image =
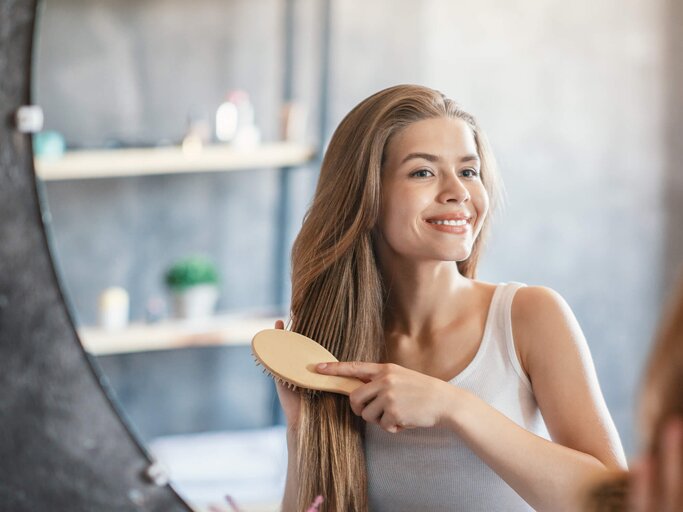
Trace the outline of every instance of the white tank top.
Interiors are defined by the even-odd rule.
[[[397,434],[389,434],[376,425],[367,423],[365,435],[365,450],[368,473],[368,485],[370,512],[442,512],[446,511],[479,512],[505,511],[512,512],[533,510],[514,490],[469,449],[463,440],[450,430],[437,428],[421,428],[405,430]],[[480,347],[470,364],[449,383],[472,392],[522,427],[545,438],[549,437],[530,384],[518,360],[513,340],[511,322],[511,303],[516,290],[525,285],[518,283],[498,284],[494,293],[488,314]]]

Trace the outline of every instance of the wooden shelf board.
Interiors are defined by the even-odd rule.
[[[261,330],[273,328],[275,321],[284,317],[258,317],[218,316],[201,320],[168,320],[151,324],[132,324],[121,330],[107,330],[97,327],[78,327],[79,337],[86,351],[94,355],[104,355],[207,346],[224,345],[240,346],[250,344],[254,335]]]
[[[43,180],[61,180],[168,174],[198,172],[217,172],[302,165],[310,161],[315,156],[315,149],[311,146],[286,142],[266,143],[253,148],[235,148],[229,145],[208,145],[197,151],[184,151],[180,146],[151,148],[133,148],[121,149],[68,151],[59,159],[43,158],[35,158],[36,173]]]

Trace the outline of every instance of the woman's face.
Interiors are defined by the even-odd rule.
[[[413,123],[392,137],[387,145],[384,165],[382,171],[382,206],[378,228],[382,234],[379,243],[385,245],[394,256],[403,256],[412,260],[460,261],[468,258],[488,212],[489,199],[480,176],[481,167],[473,132],[465,122],[459,119],[433,118]]]

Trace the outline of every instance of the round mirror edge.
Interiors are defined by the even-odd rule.
[[[126,443],[144,459],[145,470],[142,474],[128,475],[121,475],[121,481],[141,480],[146,478],[146,484],[159,487],[148,494],[131,487],[127,497],[130,505],[136,505],[138,510],[157,510],[160,505],[165,510],[193,510],[172,487],[153,482],[148,470],[154,467],[154,459],[125,416],[121,411],[106,384],[106,380],[93,357],[87,353],[80,341],[74,323],[72,305],[63,291],[60,273],[54,258],[54,242],[50,236],[49,215],[44,190],[44,185],[37,176],[33,159],[32,136],[26,134],[28,138],[23,146],[7,148],[24,154],[23,159],[19,153],[15,161],[20,167],[23,162],[27,200],[32,195],[33,204],[27,204],[24,219],[28,220],[26,230],[38,228],[40,232],[36,238],[35,248],[46,260],[43,270],[47,272],[45,285],[52,288],[52,292],[56,295],[56,306],[62,308],[72,340],[70,351],[75,344],[93,379],[97,390],[90,390],[105,398],[108,409],[115,415],[109,419],[119,422],[127,436]],[[40,20],[45,8],[45,0],[34,0],[14,10],[8,9],[18,17],[10,16],[4,22],[17,31],[27,30],[27,35],[23,58],[14,63],[16,72],[20,74],[22,67],[25,81],[21,86],[24,102],[19,98],[19,103],[30,104],[34,97],[34,73],[36,41],[39,33]],[[119,510],[120,503],[116,504],[112,503],[112,510]],[[78,510],[78,503],[71,502],[72,509]],[[7,131],[13,131],[14,127],[6,126]],[[35,494],[35,482],[30,490]],[[11,56],[7,67],[12,68]],[[46,490],[55,489],[48,484]],[[22,51],[15,48],[15,55]],[[72,465],[72,461],[63,461]]]

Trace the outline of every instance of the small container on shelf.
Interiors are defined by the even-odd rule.
[[[106,330],[118,330],[123,329],[128,325],[129,319],[129,296],[125,289],[118,287],[111,287],[104,290],[99,297],[99,307],[98,314],[100,327]]]
[[[233,90],[226,97],[226,101],[219,106],[216,113],[216,136],[219,141],[229,143],[235,147],[240,148],[252,148],[261,143],[261,134],[259,128],[255,125],[254,110],[249,98],[248,93],[242,90]]]

